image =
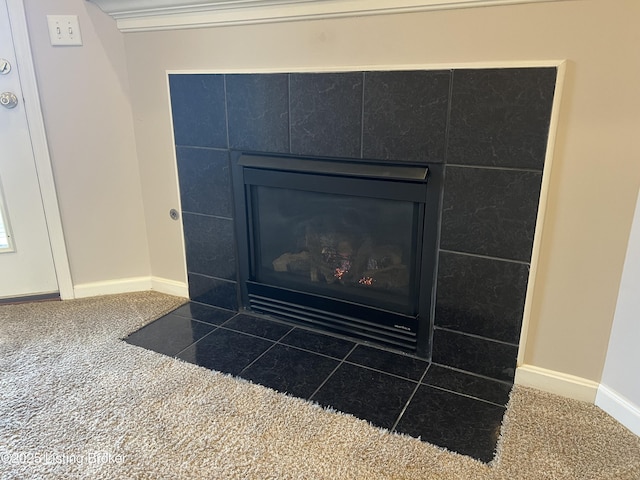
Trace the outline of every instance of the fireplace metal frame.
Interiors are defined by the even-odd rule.
[[[412,353],[423,358],[430,359],[434,316],[437,252],[437,242],[439,234],[439,206],[441,201],[443,169],[441,165],[429,165],[401,162],[323,158],[277,154],[231,152],[231,173],[234,199],[236,244],[238,249],[239,305],[244,309],[278,318],[290,322],[345,335]],[[255,235],[252,216],[254,200],[251,187],[260,185],[272,187],[341,194],[348,190],[350,196],[385,198],[412,202],[418,204],[418,216],[415,231],[418,237],[414,240],[416,248],[413,284],[415,303],[414,314],[409,315],[352,301],[285,288],[256,281],[254,260],[256,256]]]

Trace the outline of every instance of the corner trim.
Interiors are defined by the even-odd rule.
[[[567,60],[563,60],[557,66],[557,74],[548,135],[537,215],[530,264],[530,268],[526,293],[517,361],[518,366],[524,364],[530,324],[533,307],[533,301],[535,297],[536,283],[538,279],[538,267],[544,235],[544,230],[551,180],[551,175],[555,153],[556,138],[561,114],[561,106],[564,94],[564,89],[567,64]]]
[[[606,385],[600,384],[595,399],[595,405],[610,415],[636,435],[640,436],[640,406],[634,404],[628,399]]]
[[[534,388],[551,393],[570,398],[591,403],[595,402],[599,386],[599,383],[580,377],[531,365],[522,365],[516,368],[515,382],[516,384]]]
[[[484,7],[577,0],[366,0],[213,0],[89,0],[117,21],[118,28],[124,32],[166,30],[264,23],[386,14],[410,13],[437,10],[446,10],[477,7]]]

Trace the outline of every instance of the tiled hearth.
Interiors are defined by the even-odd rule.
[[[127,342],[214,370],[238,376],[251,381],[349,414],[391,431],[409,435],[486,462],[492,459],[511,385],[507,382],[502,382],[464,373],[413,357],[280,322],[192,302],[155,321],[129,336]]]

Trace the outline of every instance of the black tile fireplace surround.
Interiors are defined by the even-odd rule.
[[[170,74],[169,79],[191,300],[234,311],[248,307],[238,277],[239,253],[235,230],[239,212],[234,212],[230,172],[240,152],[259,155],[313,157],[421,165],[442,172],[442,186],[438,188],[434,279],[427,295],[433,300],[428,311],[432,347],[425,357],[435,363],[488,378],[509,382],[513,381],[556,76],[556,68],[531,68],[272,74]]]

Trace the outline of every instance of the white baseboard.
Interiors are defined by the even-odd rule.
[[[595,404],[610,415],[636,435],[640,436],[640,406],[634,404],[629,400],[607,386],[600,384],[596,395]]]
[[[153,290],[167,294],[181,297],[188,298],[188,287],[186,283],[152,276],[146,276],[142,277],[134,277],[112,280],[74,285],[74,294],[75,298],[82,298],[105,295]]]
[[[184,298],[189,298],[188,284],[185,282],[180,282],[159,277],[152,276],[150,280],[151,280],[151,288],[156,291],[170,295],[176,296]]]
[[[93,282],[74,285],[74,292],[75,298],[82,298],[96,296],[142,291],[151,290],[151,277],[133,277],[97,282]]]
[[[517,384],[534,388],[566,397],[588,402],[594,404],[598,390],[599,383],[576,376],[525,364],[520,366],[516,369],[515,382]]]

